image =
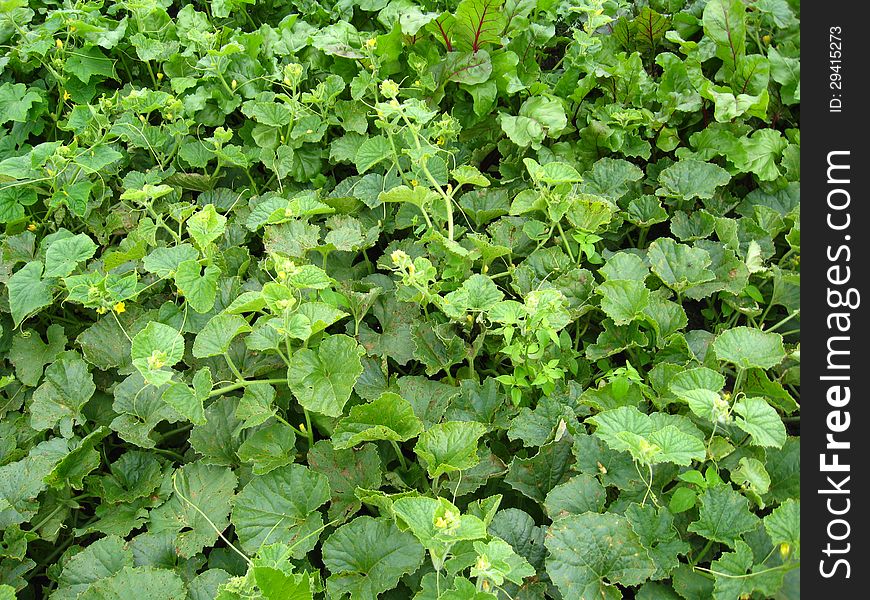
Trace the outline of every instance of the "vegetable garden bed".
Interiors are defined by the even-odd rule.
[[[203,0],[195,1],[1,0],[0,10],[0,309],[0,598],[198,600],[214,599],[669,600],[799,599],[800,143],[799,1],[795,0]]]

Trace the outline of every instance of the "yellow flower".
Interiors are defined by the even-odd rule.
[[[125,304],[124,302],[118,302],[113,306],[113,310],[118,314],[124,313],[126,309]]]
[[[149,369],[156,370],[162,369],[166,364],[167,356],[165,352],[158,350],[154,350],[151,355],[147,359],[146,363]]]
[[[410,182],[413,187],[417,187],[419,184],[419,183],[417,179],[412,179],[411,182]]]
[[[105,307],[101,306],[96,309],[97,314],[104,314],[108,311],[107,310]]]
[[[37,227],[36,223],[30,223],[27,227],[28,231],[34,232],[35,230],[36,232]]]
[[[398,94],[400,89],[397,83],[390,79],[386,79],[380,83],[380,89],[384,96],[388,98],[395,98]]]
[[[445,140],[443,136],[437,139],[436,142],[437,145],[442,146],[445,144]]]
[[[63,94],[63,100],[66,101],[70,100],[71,98],[71,96],[69,92],[65,90]]]
[[[306,427],[304,423],[300,423],[299,428],[303,433],[306,431]]]
[[[63,47],[63,41],[58,38],[55,43],[57,49],[62,49]]]
[[[377,42],[376,38],[369,38],[365,43],[365,44],[368,48],[373,49],[377,46]]]
[[[163,79],[164,78],[164,74],[162,72],[158,72],[156,75],[156,77],[158,80],[159,81]]]
[[[485,555],[481,555],[483,556],[479,556],[476,565],[477,570],[483,571],[487,570],[491,568],[491,563]]]

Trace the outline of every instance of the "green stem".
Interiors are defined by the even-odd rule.
[[[310,416],[308,410],[303,407],[303,409],[306,425],[306,429],[305,433],[308,440],[309,448],[313,447],[314,443],[314,439]]]
[[[708,540],[707,544],[703,547],[699,554],[692,560],[690,564],[694,568],[706,554],[712,546],[713,542],[712,540]]]
[[[642,227],[640,231],[637,244],[637,248],[643,248],[647,237],[648,227]]]
[[[742,368],[738,368],[737,374],[735,380],[734,387],[732,391],[732,397],[736,398],[737,395],[743,382],[743,378],[746,370]]]
[[[274,416],[276,420],[292,429],[296,433],[301,436],[307,438],[307,433],[296,427],[291,424],[279,414],[275,413]]]
[[[407,462],[400,449],[397,442],[394,440],[390,440],[392,447],[393,447],[401,465],[403,472],[408,470]]]
[[[800,310],[796,310],[796,311],[785,317],[764,331],[773,331],[789,321],[790,320],[800,315]]]
[[[227,363],[230,369],[239,381],[241,381],[245,379],[230,357],[228,353],[225,353],[224,356]]]
[[[189,423],[188,424],[178,427],[167,432],[162,434],[161,435],[155,443],[161,443],[167,439],[173,436],[190,430],[194,426]]]
[[[448,238],[451,242],[454,237],[454,225],[452,199],[442,188],[431,173],[425,161],[421,161],[420,165],[426,178],[444,200],[447,214],[448,228]],[[417,150],[421,151],[422,149],[417,132],[406,115],[402,111],[402,118],[412,133]]]
[[[571,249],[566,235],[562,227],[560,222],[557,222],[556,224],[561,238],[566,251],[567,252],[572,263],[575,262],[575,258]]]
[[[275,379],[252,380],[242,380],[221,388],[216,389],[209,393],[208,397],[210,398],[222,395],[245,387],[249,385],[261,383],[270,384],[275,384],[286,383],[286,378],[273,378]]]
[[[63,509],[67,507],[65,504],[60,504],[54,508],[48,515],[35,525],[31,527],[31,531],[37,531],[59,512]]]
[[[180,454],[171,450],[159,448],[151,448],[151,451],[161,453],[170,457],[182,463],[185,462],[184,457]]]

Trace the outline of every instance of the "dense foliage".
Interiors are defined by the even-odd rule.
[[[0,323],[0,598],[197,600],[343,598],[639,600],[797,598],[799,577],[799,8],[797,0],[195,0],[1,0],[0,10]]]

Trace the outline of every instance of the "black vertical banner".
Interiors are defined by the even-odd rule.
[[[805,599],[865,597],[870,574],[863,516],[868,507],[868,478],[870,474],[870,440],[866,393],[868,366],[867,306],[870,257],[870,214],[865,181],[869,179],[866,78],[870,68],[870,36],[867,29],[867,2],[853,1],[803,3],[801,24],[802,100],[801,104],[802,166],[802,238],[808,248],[802,254],[802,361],[801,420],[802,542],[801,589]]]

